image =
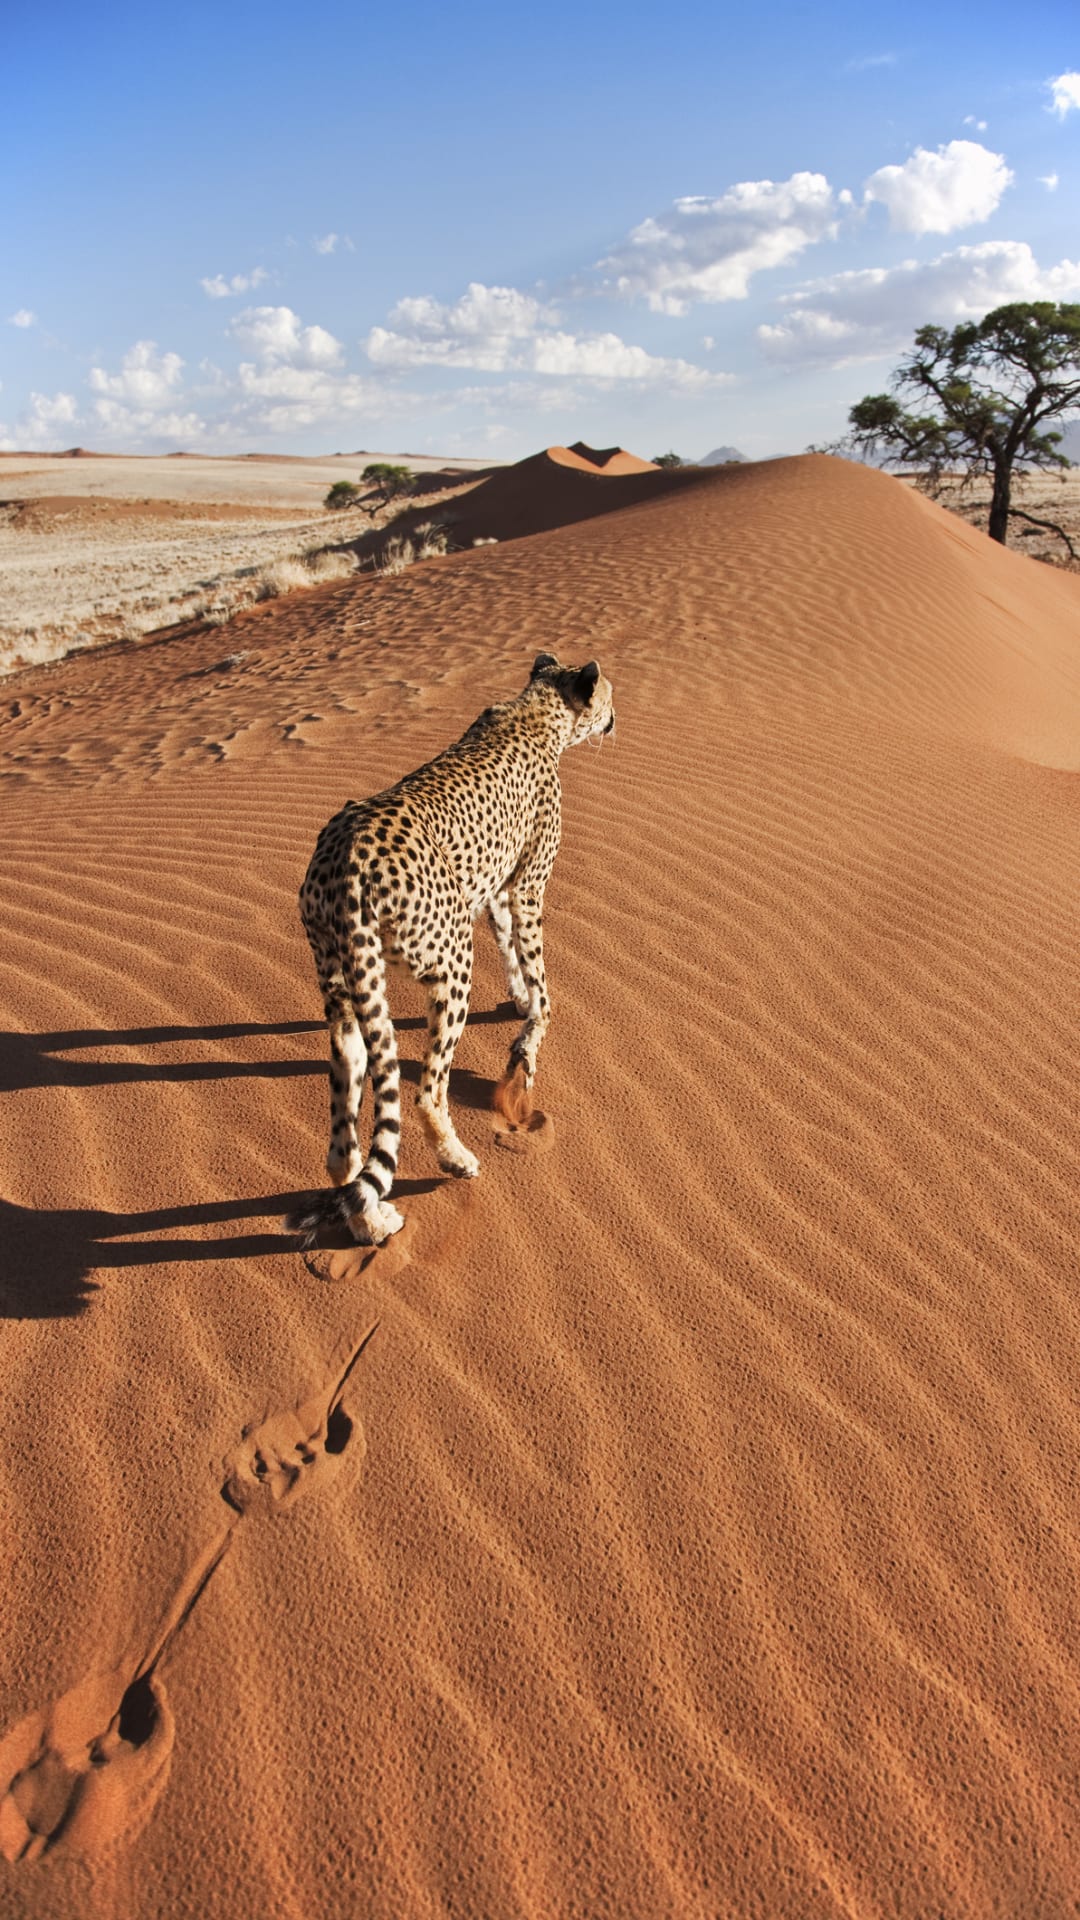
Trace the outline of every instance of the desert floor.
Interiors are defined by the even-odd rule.
[[[820,456],[682,475],[585,473],[541,454],[478,485],[462,531],[499,540],[383,578],[358,576],[159,639],[98,649],[10,676],[0,704],[3,1281],[0,1680],[0,1911],[8,1920],[969,1920],[1057,1920],[1080,1911],[1080,1196],[1076,1154],[1080,1105],[1080,580],[1000,547],[891,478]],[[397,998],[406,1100],[398,1198],[408,1224],[384,1249],[296,1249],[279,1216],[321,1177],[326,1144],[326,1040],[294,897],[320,826],[344,801],[396,780],[525,683],[537,649],[600,663],[616,689],[615,738],[564,760],[564,834],[544,913],[554,1015],[536,1090],[550,1128],[501,1151],[489,1102],[516,1028],[485,928],[451,1098],[482,1177],[456,1184],[437,1174],[408,1102],[424,1040],[418,998]]]
[[[1080,468],[1074,466],[1068,470],[1035,472],[1020,477],[1014,484],[1012,503],[1019,511],[1009,522],[1009,545],[1016,550],[1080,574]],[[985,528],[991,494],[990,483],[984,479],[967,485],[951,479],[942,487],[940,502],[980,528]],[[1074,553],[1051,526],[1033,524],[1022,517],[1025,512],[1036,521],[1055,523],[1068,538]]]
[[[381,511],[326,512],[322,502],[334,481],[357,481],[365,464],[380,459],[406,462],[414,473],[428,476],[445,463],[423,456],[359,453],[325,458],[164,456],[126,457],[78,453],[62,455],[0,454],[0,576],[4,587],[0,618],[0,676],[21,664],[37,664],[103,641],[136,637],[211,609],[224,611],[243,597],[252,578],[277,563],[361,534],[388,516]],[[459,472],[480,470],[480,462],[455,461]]]

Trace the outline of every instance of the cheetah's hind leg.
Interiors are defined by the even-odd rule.
[[[449,931],[444,959],[438,971],[430,970],[423,976],[428,992],[428,1019],[429,1037],[416,1103],[419,1115],[434,1148],[439,1166],[457,1177],[476,1178],[481,1168],[476,1157],[458,1138],[449,1113],[448,1096],[450,1071],[454,1052],[467,1018],[472,968],[471,925],[463,909],[458,925]]]
[[[505,969],[509,995],[519,1015],[526,1016],[530,1009],[529,990],[523,974],[519,957],[514,941],[513,924],[508,892],[504,890],[492,898],[487,908],[488,917]]]
[[[327,1174],[333,1184],[340,1187],[349,1183],[360,1171],[364,1161],[359,1146],[357,1127],[368,1063],[367,1050],[339,962],[326,948],[318,949],[315,956],[329,1034],[330,1062],[330,1137],[326,1163]]]

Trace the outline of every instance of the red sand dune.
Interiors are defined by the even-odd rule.
[[[886,477],[818,457],[699,474],[596,479],[542,457],[484,483],[511,528],[558,529],[278,602],[220,630],[82,656],[5,682],[0,757],[6,788],[2,866],[4,1451],[0,1668],[0,1912],[23,1920],[237,1920],[241,1916],[606,1920],[885,1920],[1053,1920],[1075,1911],[1079,1882],[1078,1467],[1080,584],[1001,549]],[[325,1040],[294,897],[318,827],[343,800],[397,778],[523,681],[538,648],[600,661],[616,687],[615,740],[564,761],[565,833],[544,916],[555,1014],[537,1087],[553,1128],[546,1154],[496,1152],[489,1100],[512,1031],[486,934],[452,1087],[461,1137],[483,1157],[479,1182],[438,1181],[407,1109],[399,1194],[408,1226],[384,1252],[297,1253],[277,1224],[297,1190],[319,1183],[325,1146]],[[424,1036],[406,995],[398,1034],[409,1089]]]
[[[596,449],[579,440],[567,448],[554,446],[547,449],[548,456],[559,464],[578,468],[587,471],[594,470],[608,477],[624,474],[658,470],[655,463],[641,458],[619,447]]]
[[[677,489],[691,478],[689,473],[670,473],[621,450],[611,450],[610,465],[601,467],[575,449],[552,447],[511,465],[494,469],[453,506],[451,523],[456,540],[463,542],[480,536],[504,540],[563,527],[579,520],[603,515]]]

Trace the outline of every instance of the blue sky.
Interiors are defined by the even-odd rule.
[[[114,4],[97,11],[60,0],[49,9],[21,9],[6,22],[0,117],[5,188],[0,269],[0,447],[315,452],[371,448],[507,458],[575,437],[692,457],[728,443],[755,457],[794,451],[841,431],[851,401],[880,388],[918,323],[971,317],[1012,298],[1080,299],[1080,15],[1073,0],[1015,5],[686,5],[637,9],[603,0],[525,10],[468,1],[400,10],[327,0],[317,10],[243,0],[164,11]]]

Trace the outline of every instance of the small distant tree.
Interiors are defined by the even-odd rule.
[[[361,488],[354,483],[344,480],[333,483],[324,500],[324,508],[335,510],[349,507],[356,504],[361,497]]]
[[[665,469],[674,469],[682,467],[685,463],[682,457],[672,451],[654,457],[653,464]]]
[[[1058,533],[1075,559],[1074,548],[1063,528],[1012,505],[1012,478],[1034,468],[1066,468],[1071,462],[1058,450],[1062,435],[1052,424],[1080,405],[1080,304],[1033,302],[1000,306],[979,322],[964,323],[950,330],[928,324],[915,332],[914,347],[892,378],[893,393],[867,396],[849,410],[849,433],[833,450],[865,454],[887,465],[914,469],[929,492],[938,490],[943,477],[959,473],[965,481],[989,475],[992,486],[987,532],[1004,545],[1011,515]],[[912,395],[922,405],[907,411],[896,395]]]
[[[413,486],[414,476],[407,466],[384,462],[372,462],[362,470],[361,479],[372,484],[380,494],[380,504],[386,505],[396,498],[409,492]]]

